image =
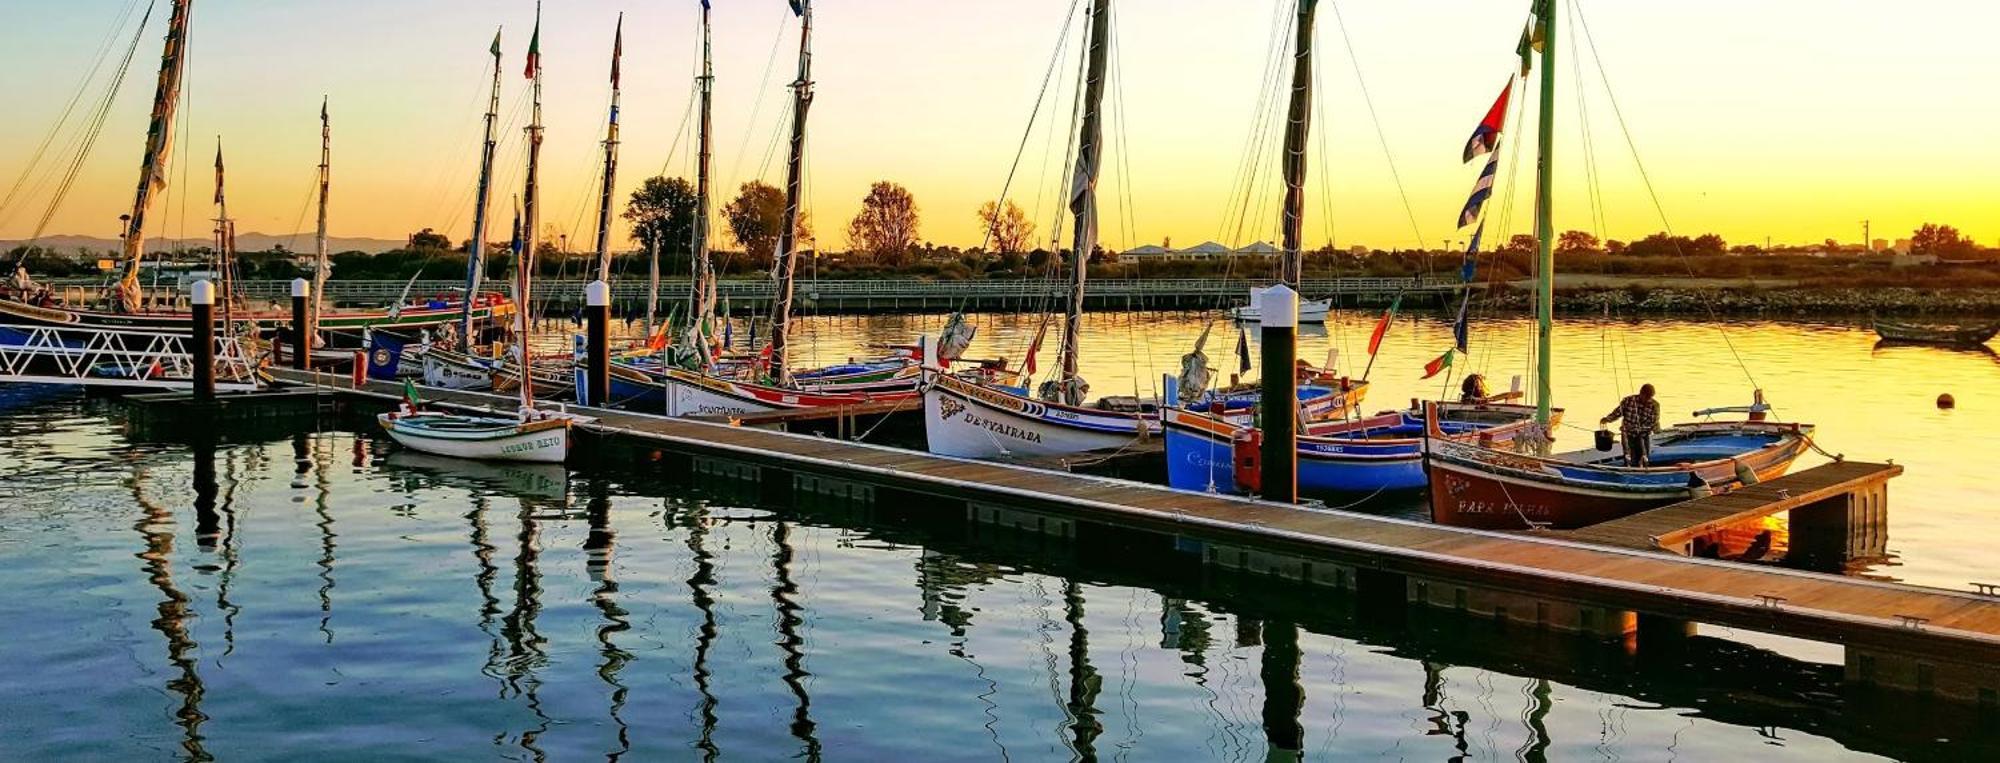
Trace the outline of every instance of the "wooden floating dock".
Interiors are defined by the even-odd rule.
[[[1846,646],[1846,675],[1854,682],[2000,706],[2000,598],[1982,594],[1672,555],[1556,537],[1470,530],[1363,514],[1307,508],[1019,466],[936,456],[924,452],[713,423],[594,409],[571,409],[597,420],[577,427],[583,433],[616,439],[620,447],[655,448],[651,455],[692,454],[703,473],[771,484],[788,473],[784,489],[807,485],[873,501],[879,492],[900,491],[926,497],[943,512],[958,507],[973,521],[1070,538],[1095,526],[1168,537],[1171,549],[1198,553],[1203,563],[1459,611],[1504,622],[1634,640],[1641,632],[1685,634],[1694,622],[1735,627]],[[357,391],[349,377],[272,369],[273,378],[386,400],[400,399],[400,384],[367,381]],[[426,389],[427,397],[440,403],[512,411],[512,397]],[[1779,479],[1766,487],[1788,491]]]
[[[1781,513],[1791,512],[1794,532],[1814,538],[1827,536],[1821,529],[1835,530],[1834,536],[1853,537],[1857,530],[1879,529],[1886,515],[1887,481],[1903,472],[1903,466],[1844,460],[1819,466],[1726,493],[1682,502],[1579,529],[1561,532],[1561,536],[1592,543],[1648,550],[1663,550],[1687,556],[1696,555],[1694,546],[1697,539]],[[1823,543],[1814,539],[1808,545]]]

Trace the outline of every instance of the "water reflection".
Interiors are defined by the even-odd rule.
[[[630,730],[622,715],[629,689],[619,678],[620,671],[633,659],[633,655],[616,644],[613,636],[631,629],[629,613],[617,603],[618,584],[612,573],[616,543],[610,519],[611,502],[607,486],[602,479],[593,479],[589,484],[587,516],[590,528],[585,542],[587,576],[599,584],[591,593],[591,599],[604,621],[594,630],[603,657],[597,668],[598,677],[609,687],[608,715],[617,728],[618,749],[607,755],[610,760],[619,760],[632,749]]]
[[[181,700],[173,715],[183,732],[181,747],[190,760],[205,761],[213,759],[206,750],[201,728],[208,717],[200,710],[205,690],[199,670],[199,646],[190,630],[190,600],[174,580],[172,558],[175,551],[175,520],[169,508],[145,494],[150,472],[143,466],[136,468],[130,482],[133,498],[142,511],[132,527],[141,537],[142,549],[138,555],[147,579],[160,595],[151,625],[165,639],[167,659],[176,674],[166,681],[166,690]],[[215,506],[218,489],[215,472],[215,445],[210,442],[191,447],[197,526],[215,527]]]
[[[1133,554],[1107,539],[1077,543],[964,527],[957,513],[888,501],[860,510],[805,505],[764,510],[708,505],[718,491],[657,468],[646,474],[521,471],[415,457],[337,432],[253,444],[118,450],[133,465],[75,489],[137,503],[138,573],[122,513],[112,527],[117,557],[98,557],[87,540],[92,515],[42,509],[30,492],[0,513],[0,540],[9,556],[0,585],[34,593],[0,601],[0,609],[32,635],[9,643],[19,683],[44,696],[79,695],[122,757],[144,757],[132,741],[171,731],[180,757],[301,756],[318,739],[426,757],[684,759],[1018,758],[1300,760],[1389,752],[1413,758],[1712,757],[1732,751],[1820,759],[1844,746],[1906,758],[1995,750],[1960,714],[1872,701],[1843,687],[1839,670],[1708,637],[1691,637],[1672,654],[1628,654],[1571,638],[1454,616],[1373,610],[1349,597],[1201,568],[1186,558]],[[74,638],[109,597],[44,595],[35,585],[67,569],[133,586],[148,607],[156,648],[126,651],[110,638]],[[239,646],[229,660],[203,659],[197,635]],[[165,710],[117,695],[121,683],[169,698]],[[722,561],[732,543],[761,549],[730,568]],[[331,625],[335,591],[342,601],[339,649]],[[257,510],[292,501],[304,511]],[[26,750],[50,748],[35,732]]]
[[[793,562],[795,554],[791,541],[791,524],[781,520],[773,522],[772,538],[775,549],[772,558],[775,582],[770,593],[777,615],[778,645],[783,652],[784,682],[796,701],[790,728],[791,734],[803,744],[801,756],[812,761],[819,761],[822,751],[811,715],[811,700],[804,681],[811,675],[804,669],[805,644],[799,629],[803,624],[802,607],[798,604],[799,587],[793,579]]]
[[[711,652],[719,634],[714,598],[710,591],[717,585],[715,557],[707,548],[706,540],[711,527],[705,506],[697,504],[684,514],[671,511],[664,513],[670,525],[678,516],[686,531],[686,544],[693,562],[693,571],[686,582],[691,594],[692,602],[701,618],[696,631],[692,669],[692,676],[700,698],[697,708],[700,729],[694,746],[701,751],[704,761],[715,761],[720,751],[714,740],[719,718],[717,713],[718,699],[714,691],[714,671],[710,663]]]

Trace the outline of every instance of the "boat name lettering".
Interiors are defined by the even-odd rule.
[[[553,435],[526,442],[507,445],[501,448],[501,453],[516,453],[533,451],[558,446],[562,439],[560,435]]]
[[[1025,430],[1013,425],[998,421],[989,420],[967,411],[963,417],[964,423],[977,427],[984,428],[991,432],[1026,442],[1042,444],[1042,437],[1040,433]]]

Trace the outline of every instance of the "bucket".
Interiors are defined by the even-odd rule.
[[[1613,449],[1614,439],[1612,432],[1607,429],[1600,429],[1595,432],[1595,446],[1598,451],[1603,452],[1608,452]]]

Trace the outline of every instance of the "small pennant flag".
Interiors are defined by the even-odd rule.
[[[806,6],[809,0],[789,0],[790,7],[796,15],[804,16]],[[706,7],[706,0],[704,3]]]
[[[1513,82],[1510,77],[1502,92],[1476,128],[1466,145],[1463,154],[1463,162],[1469,162],[1478,156],[1492,151],[1496,148],[1505,123]]]
[[[412,406],[421,405],[422,401],[416,388],[411,380],[405,379],[403,386],[403,396]]]
[[[490,49],[490,54],[496,58],[500,57],[502,53],[501,48],[501,31],[496,29],[496,34]]]
[[[615,33],[610,74],[610,82],[614,89],[620,88],[620,60],[622,56],[622,12],[619,17]]]
[[[1432,378],[1452,366],[1455,350],[1447,350],[1443,354],[1427,363],[1425,369],[1424,379]]]
[[[539,32],[540,18],[540,6],[538,2],[536,17],[536,22],[527,55],[527,61],[524,73],[525,78],[532,79],[536,76],[540,69]]]
[[[1491,197],[1496,175],[1499,155],[1494,153],[1475,182],[1475,186],[1459,217],[1459,227],[1463,228],[1479,220],[1484,204]]]
[[[214,203],[219,205],[224,203],[225,199],[224,192],[224,159],[220,140],[218,138],[218,145],[215,163],[215,188]]]
[[[1368,345],[1368,351],[1371,356],[1377,355],[1380,346],[1388,331],[1399,308],[1402,296],[1399,294],[1377,324],[1371,334]]]
[[[1525,26],[1516,51],[1521,63],[1520,73],[1521,77],[1527,77],[1532,71],[1533,54],[1543,49],[1544,29],[1538,18],[1531,18]]]
[[[1032,376],[1036,373],[1037,367],[1036,359],[1047,332],[1047,322],[1044,321],[1030,345],[1027,352],[1023,367],[1025,374]]]

